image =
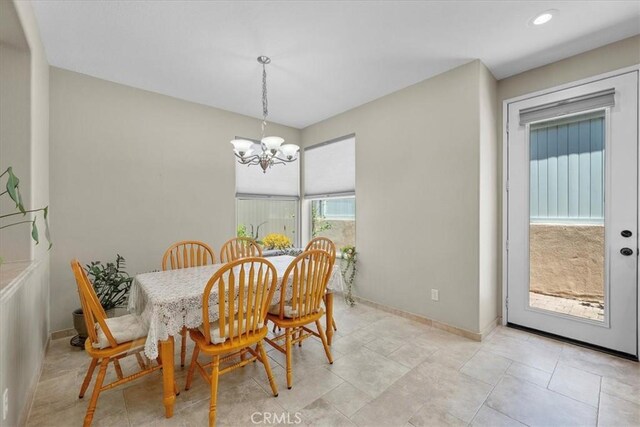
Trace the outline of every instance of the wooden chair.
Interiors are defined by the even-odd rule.
[[[326,288],[333,266],[333,260],[328,252],[321,250],[311,250],[304,252],[294,259],[285,271],[280,289],[280,302],[270,308],[267,318],[280,328],[285,330],[285,333],[272,339],[265,338],[266,341],[279,351],[286,355],[286,375],[288,389],[292,388],[292,368],[291,364],[292,352],[292,345],[312,336],[316,336],[321,339],[329,364],[334,363],[320,319],[325,314],[321,303],[326,292]],[[315,322],[317,332],[310,329],[305,325]],[[285,342],[284,348],[276,342],[284,338]],[[290,297],[286,296],[290,291]]]
[[[187,377],[185,390],[190,390],[195,367],[210,385],[211,393],[209,419],[209,426],[215,425],[218,381],[219,376],[257,360],[263,364],[274,396],[279,394],[262,341],[267,334],[266,316],[269,305],[276,288],[277,272],[274,266],[264,258],[250,257],[227,263],[211,277],[204,290],[203,299],[203,325],[197,330],[190,330],[190,335],[196,345],[194,349]],[[219,320],[213,322],[209,320],[210,294],[215,285],[218,296],[218,306]],[[200,351],[212,357],[212,362],[203,366],[197,361]],[[221,363],[227,362],[238,357],[239,361],[221,369]],[[250,358],[243,357],[248,353],[252,354]],[[211,368],[210,374],[205,370]]]
[[[336,254],[336,247],[333,241],[325,237],[316,237],[309,241],[304,251],[314,249],[324,250],[330,253],[335,264]],[[336,319],[332,319],[332,326],[335,331],[337,331],[337,326],[335,320]],[[325,300],[326,303],[326,297]]]
[[[197,241],[181,241],[172,245],[165,251],[162,262],[162,271],[169,270],[193,267],[207,265],[216,263],[216,257],[211,247],[203,242]]]
[[[90,402],[83,423],[85,427],[90,426],[94,415],[99,395],[102,391],[107,390],[132,381],[161,368],[161,363],[153,366],[151,362],[147,363],[139,353],[143,350],[147,335],[147,328],[139,317],[131,314],[114,318],[107,318],[93,287],[79,261],[75,259],[70,262],[76,282],[88,333],[88,338],[85,343],[85,351],[92,359],[80,389],[79,398],[83,398],[90,382],[96,366],[100,365]],[[118,360],[130,355],[135,355],[141,370],[125,377]],[[118,379],[113,382],[103,385],[107,367],[112,362]]]
[[[262,250],[258,244],[253,239],[245,237],[237,237],[232,239],[231,239],[224,243],[220,251],[220,262],[223,263],[231,262],[241,258],[252,257],[262,257]]]
[[[162,271],[207,265],[216,263],[216,258],[211,247],[204,243],[199,241],[181,241],[172,245],[165,251],[162,262]],[[187,328],[183,328],[181,332],[181,367],[184,367],[186,355]]]

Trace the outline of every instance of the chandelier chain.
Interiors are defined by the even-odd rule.
[[[267,87],[267,76],[265,64],[263,62],[262,66],[263,70],[262,79],[262,104],[263,112],[262,133],[262,137],[265,138],[265,129],[267,124],[266,119],[268,115],[268,110]]]

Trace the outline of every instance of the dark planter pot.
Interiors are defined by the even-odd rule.
[[[73,346],[84,348],[85,342],[88,337],[88,334],[84,316],[83,311],[80,307],[72,312],[74,328],[78,334],[71,339],[70,344]],[[106,311],[107,317],[113,317],[116,309],[111,309]]]
[[[83,310],[80,308],[75,310],[72,314],[73,318],[73,325],[78,334],[79,338],[81,338],[83,342],[88,336],[88,334],[84,317]]]

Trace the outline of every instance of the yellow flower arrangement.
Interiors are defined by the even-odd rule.
[[[292,246],[292,242],[286,235],[275,233],[267,234],[263,240],[263,244],[266,249],[284,249],[288,248]]]

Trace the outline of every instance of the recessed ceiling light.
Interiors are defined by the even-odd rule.
[[[530,24],[535,26],[539,26],[547,23],[552,19],[554,15],[557,11],[555,10],[547,10],[547,11],[540,13],[530,20]]]

